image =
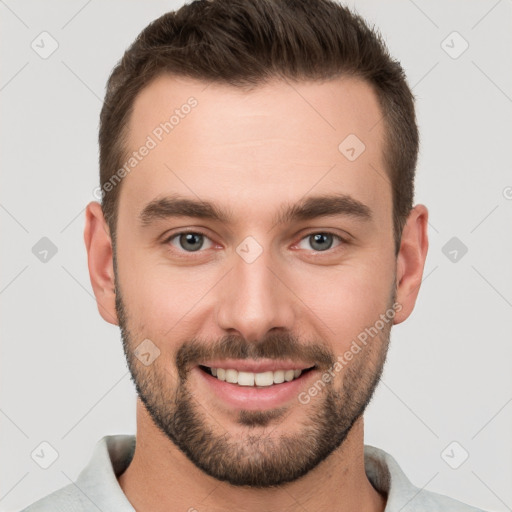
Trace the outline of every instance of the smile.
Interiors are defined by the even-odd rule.
[[[304,373],[310,371],[313,367],[302,370],[298,369],[281,369],[274,371],[268,371],[257,373],[245,371],[238,371],[234,369],[216,368],[199,365],[201,370],[222,381],[240,386],[263,387],[267,387],[292,381],[300,377]]]

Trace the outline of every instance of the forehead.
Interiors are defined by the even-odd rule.
[[[120,197],[120,209],[133,216],[141,211],[146,204],[157,197],[175,193],[201,199],[218,200],[228,208],[243,203],[247,211],[251,204],[263,203],[267,206],[304,197],[310,191],[318,194],[338,190],[384,209],[390,208],[391,190],[383,164],[383,130],[382,115],[376,95],[368,83],[352,78],[340,78],[323,82],[289,82],[274,80],[249,91],[233,86],[202,82],[186,78],[163,75],[153,81],[136,97],[128,128],[126,164],[127,171]]]

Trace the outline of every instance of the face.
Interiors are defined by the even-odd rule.
[[[128,364],[141,401],[155,425],[205,473],[235,485],[265,487],[295,480],[311,470],[341,445],[371,399],[385,361],[395,306],[397,262],[394,253],[391,189],[383,167],[383,126],[376,96],[365,82],[344,78],[328,82],[288,84],[276,81],[247,92],[235,88],[161,76],[141,92],[135,102],[127,144],[130,152],[146,153],[122,180],[114,262],[116,311]],[[264,373],[257,387],[222,381],[209,373],[208,367],[256,371],[240,377],[251,379],[251,373]],[[268,386],[265,377],[281,381],[279,370],[269,375],[267,362],[276,370],[304,369],[299,378]],[[366,146],[352,138],[348,148],[339,145],[352,133]],[[165,124],[175,112],[171,128]]]

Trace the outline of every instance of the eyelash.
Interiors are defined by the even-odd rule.
[[[314,231],[305,235],[300,239],[299,243],[315,234],[319,234],[330,235],[337,239],[340,243],[339,245],[333,248],[328,249],[324,251],[319,251],[311,250],[316,254],[332,254],[338,248],[342,245],[350,244],[348,240],[335,233],[328,231]],[[173,239],[177,238],[182,235],[189,234],[194,234],[201,235],[209,239],[208,235],[200,230],[192,230],[188,231],[181,231],[173,234],[166,238],[162,243],[166,245],[170,243]],[[197,251],[191,251],[189,252],[182,249],[177,252],[181,255],[185,254],[193,256],[195,254],[204,252],[204,250],[200,249]]]

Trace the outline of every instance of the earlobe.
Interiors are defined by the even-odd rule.
[[[97,202],[93,201],[88,204],[86,208],[86,219],[84,233],[84,240],[86,247],[88,259],[88,266],[91,283],[96,299],[99,312],[104,320],[114,325],[118,325],[118,321],[115,304],[115,283],[113,265],[112,243],[108,227],[103,215],[101,205]]]
[[[428,211],[426,207],[420,204],[415,206],[410,213],[402,233],[400,249],[397,259],[396,277],[397,281],[397,296],[396,300],[402,307],[400,311],[395,315],[394,324],[399,324],[408,318],[412,312],[418,295],[423,275],[424,266],[428,250],[428,236],[427,232],[428,224]]]

